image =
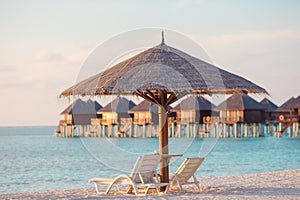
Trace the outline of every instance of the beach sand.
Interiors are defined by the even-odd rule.
[[[300,169],[296,170],[293,170],[277,172],[272,172],[257,174],[222,177],[204,177],[200,178],[203,190],[204,191],[198,192],[194,191],[192,187],[188,188],[186,193],[177,192],[171,190],[168,194],[158,195],[151,194],[144,197],[138,197],[131,195],[110,194],[108,195],[97,195],[93,187],[84,188],[68,190],[33,192],[17,193],[0,195],[0,199],[76,199],[300,199]],[[104,191],[105,186],[103,188]]]

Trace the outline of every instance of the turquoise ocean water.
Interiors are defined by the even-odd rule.
[[[158,138],[152,138],[143,139],[127,138],[112,139],[104,138],[59,138],[53,136],[53,131],[55,127],[11,127],[7,128],[1,127],[0,132],[0,194],[28,191],[36,191],[77,188],[89,186],[87,182],[89,178],[96,177],[113,177],[121,173],[129,173],[138,155],[153,153],[158,147]],[[170,153],[183,153],[184,157],[172,159],[171,166],[171,171],[175,171],[185,157],[203,156],[207,157],[197,173],[198,177],[205,176],[224,176],[296,169],[300,169],[300,139],[264,137],[265,138],[233,139],[192,139],[182,138],[170,139],[169,144]]]

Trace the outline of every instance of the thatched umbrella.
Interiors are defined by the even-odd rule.
[[[215,66],[197,58],[191,56],[177,49],[171,47],[165,44],[162,32],[162,40],[161,44],[157,45],[113,66],[106,70],[98,74],[84,80],[65,90],[60,96],[64,97],[74,95],[79,95],[83,96],[88,95],[137,95],[157,105],[159,109],[159,125],[160,129],[159,136],[159,148],[161,154],[168,154],[168,134],[167,111],[168,106],[184,96],[188,94],[197,95],[202,95],[242,93],[266,93],[266,90],[243,78],[223,70]],[[162,182],[169,182],[169,170],[166,158],[160,164],[160,173],[162,177]]]

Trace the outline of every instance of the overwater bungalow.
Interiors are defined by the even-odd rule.
[[[94,118],[101,118],[101,114],[97,114],[97,110],[101,109],[102,107],[97,101],[93,101],[89,99],[88,101],[84,101],[80,99],[77,99],[64,110],[60,114],[63,115],[64,119],[59,121],[59,131],[62,137],[86,136],[88,136],[90,132],[90,127],[89,127],[91,119]]]
[[[158,109],[157,105],[155,105],[146,100],[145,100],[140,103],[131,109],[130,108],[129,113],[133,115],[134,133],[134,137],[151,137],[155,136],[156,137],[158,133]],[[175,118],[174,113],[169,112],[168,116],[169,120],[168,120],[170,124],[172,123],[174,118]],[[168,106],[168,111],[170,111],[172,106]],[[172,130],[171,128],[170,133]]]
[[[298,96],[292,103],[291,107],[292,111],[292,114],[298,117],[299,120],[300,114],[300,96]]]
[[[298,138],[299,136],[299,129],[300,113],[300,96],[298,96],[293,102],[291,107],[292,109],[292,116],[287,120],[291,120],[290,121],[289,123],[291,124],[290,127],[291,127],[289,131],[289,135],[290,137],[294,137]]]
[[[249,134],[254,137],[259,136],[262,134],[261,126],[264,122],[265,116],[265,107],[249,96],[244,94],[234,94],[215,108],[220,111],[220,117],[219,121],[222,128],[223,126],[221,133],[223,137],[229,137],[233,134],[233,137],[248,137]]]
[[[276,120],[278,124],[277,128],[274,132],[275,136],[280,137],[281,137],[281,135],[287,131],[290,137],[298,137],[299,133],[299,125],[300,111],[299,113],[300,107],[300,95],[296,98],[292,97],[285,102],[278,108],[274,111],[277,117]]]
[[[293,102],[296,100],[294,99],[296,98],[292,97],[286,101],[279,107],[275,110],[273,112],[279,120],[279,115],[280,116],[285,116],[283,117],[285,118],[289,116],[292,115],[292,108]],[[284,118],[280,117],[282,119]]]
[[[199,133],[204,134],[208,134],[209,130],[208,126],[203,126],[203,124],[209,124],[211,119],[211,115],[216,115],[216,112],[212,110],[214,109],[215,105],[203,97],[199,96],[192,96],[185,99],[171,110],[176,113],[176,125],[177,129],[176,134],[179,138],[181,135],[185,135],[188,137],[197,137]]]
[[[266,98],[264,98],[264,99],[260,101],[260,105],[261,104],[265,106],[265,122],[267,123],[271,122],[275,122],[276,118],[276,114],[274,112],[278,107],[278,106],[268,99]]]
[[[100,121],[103,131],[102,129],[102,134],[103,136],[114,137],[120,137],[131,136],[132,134],[131,126],[133,117],[133,115],[127,112],[131,109],[136,105],[135,103],[123,97],[118,97],[110,103],[101,109],[98,110],[97,113],[102,115],[102,119]]]

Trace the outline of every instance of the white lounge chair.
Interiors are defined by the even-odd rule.
[[[160,187],[164,186],[168,186],[168,183],[160,183],[159,178],[156,172],[156,168],[158,167],[160,160],[160,155],[149,154],[151,155],[145,155],[138,157],[138,158],[130,175],[121,174],[114,179],[97,178],[89,179],[89,183],[94,182],[98,195],[100,192],[98,184],[109,184],[108,189],[107,187],[106,194],[108,194],[112,189],[115,185],[119,193],[121,191],[121,187],[127,186],[126,193],[132,192],[136,195],[140,195],[139,189],[143,189],[146,191],[141,195],[146,195],[150,189],[155,189],[159,194]]]
[[[194,184],[195,184],[199,191],[201,190],[199,182],[196,177],[195,174],[197,170],[202,163],[204,159],[205,158],[186,158],[174,174],[170,174],[170,187],[172,187],[176,185],[176,182],[180,190],[180,191],[185,192],[183,185]],[[194,180],[190,181],[188,181],[192,178]]]

